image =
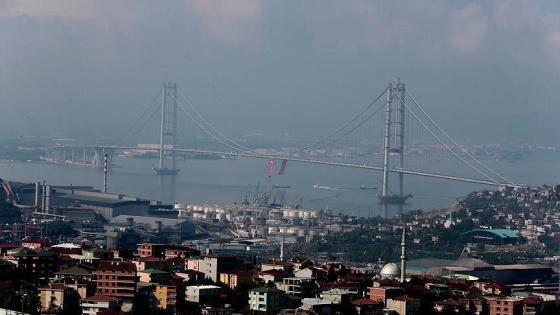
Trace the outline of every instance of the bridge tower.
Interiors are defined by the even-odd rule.
[[[396,167],[402,169],[404,165],[404,149],[405,127],[405,107],[404,103],[405,91],[405,85],[398,80],[394,88],[392,82],[388,84],[386,94],[385,132],[383,150],[384,155],[382,187],[382,194],[378,196],[380,203],[391,203],[402,204],[409,198],[413,196],[409,194],[404,195],[404,182],[403,173],[398,173],[398,185],[399,189],[398,194],[389,193],[389,187],[388,189],[391,156],[397,155],[398,158]]]
[[[161,101],[161,116],[160,135],[159,158],[159,163],[157,168],[153,168],[158,175],[175,175],[181,170],[176,168],[176,154],[174,150],[176,144],[177,122],[177,87],[175,82],[165,82],[163,86]],[[170,168],[166,167],[164,162],[167,155],[170,155],[172,164]]]

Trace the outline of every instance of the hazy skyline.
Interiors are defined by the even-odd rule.
[[[21,135],[60,134],[69,137],[99,134],[100,139],[122,133],[134,122],[158,92],[164,80],[173,80],[206,119],[230,136],[258,133],[311,140],[321,137],[350,119],[379,94],[393,77],[400,77],[410,92],[449,134],[458,139],[491,139],[556,140],[559,131],[560,61],[560,5],[555,1],[455,1],[434,0],[408,1],[109,1],[7,1],[0,2],[0,139]]]

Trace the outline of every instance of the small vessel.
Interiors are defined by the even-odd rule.
[[[370,187],[363,185],[360,187],[360,189],[365,190],[375,190],[378,188],[376,187]]]
[[[407,199],[408,199],[414,196],[410,194],[404,195],[396,195],[392,194],[394,195],[377,195],[378,198],[380,203],[389,204],[403,204],[405,203]]]
[[[291,186],[289,185],[275,185],[272,187],[277,188],[291,188]]]

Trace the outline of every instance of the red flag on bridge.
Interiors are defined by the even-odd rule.
[[[270,177],[273,171],[274,167],[274,159],[270,159],[269,163],[268,172],[268,176]]]
[[[283,175],[287,165],[288,160],[284,159],[282,162],[281,168],[280,169],[278,175]]]

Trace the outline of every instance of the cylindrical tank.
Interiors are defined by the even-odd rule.
[[[174,209],[184,209],[184,205],[182,204],[177,203],[174,205]]]

